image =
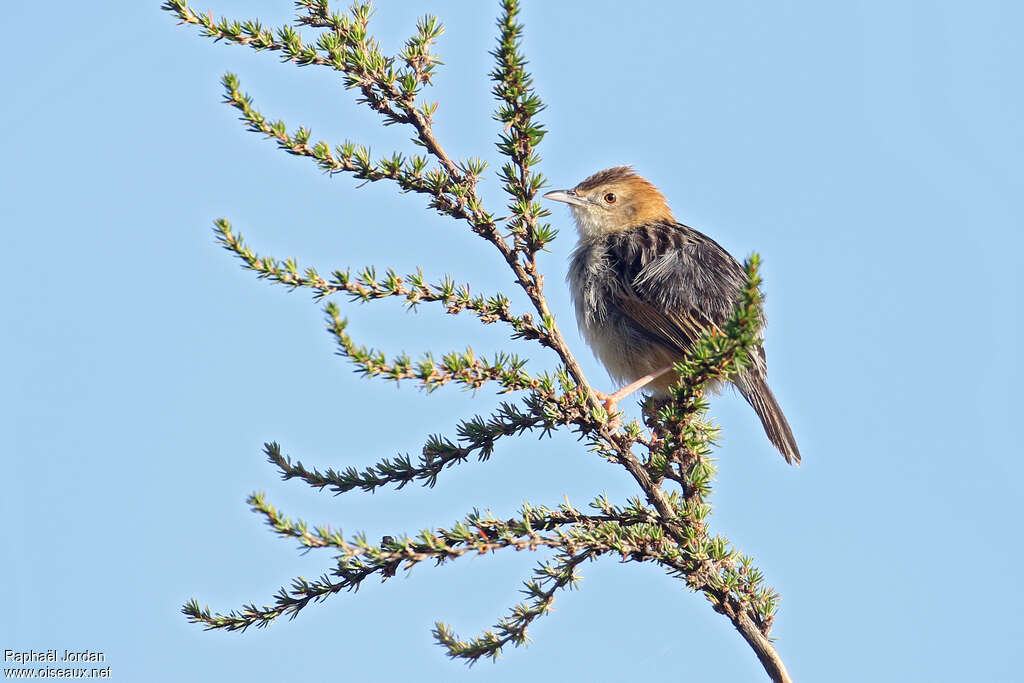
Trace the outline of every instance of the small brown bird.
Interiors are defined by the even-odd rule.
[[[628,384],[612,395],[601,395],[611,413],[622,398],[646,386],[655,397],[667,397],[669,387],[679,380],[671,368],[703,334],[726,323],[746,282],[744,268],[713,239],[676,221],[661,191],[626,165],[597,172],[572,189],[547,192],[545,198],[569,204],[581,238],[571,258],[568,279],[581,333],[615,381]],[[800,454],[789,424],[767,384],[765,353],[760,343],[753,352],[750,365],[730,380],[759,416],[768,437],[788,463],[800,463]]]

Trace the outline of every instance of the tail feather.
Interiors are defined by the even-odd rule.
[[[788,464],[800,464],[801,456],[791,429],[763,374],[756,372],[747,372],[735,383],[740,392],[757,413],[770,441],[782,454]]]

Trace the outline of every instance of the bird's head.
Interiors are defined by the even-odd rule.
[[[651,183],[634,172],[630,166],[618,166],[600,171],[587,178],[571,189],[551,191],[543,196],[548,199],[569,204],[582,239],[592,239],[636,227],[658,223],[674,223],[675,219],[663,194]]]

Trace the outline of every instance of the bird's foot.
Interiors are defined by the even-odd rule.
[[[611,394],[607,394],[594,390],[593,393],[599,402],[601,402],[608,416],[608,426],[613,430],[617,430],[623,426],[620,417],[621,413],[617,409],[617,405],[622,397],[617,395],[619,393]]]
[[[671,370],[673,366],[669,365],[640,378],[611,394],[605,394],[592,389],[596,398],[603,403],[605,409],[609,416],[610,426],[614,429],[619,429],[622,425],[617,409],[617,405],[621,400],[647,385],[652,381]]]

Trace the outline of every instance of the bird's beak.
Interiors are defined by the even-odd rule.
[[[543,197],[550,200],[562,202],[572,205],[583,206],[587,206],[591,203],[584,198],[578,196],[574,190],[557,190],[545,193]]]

